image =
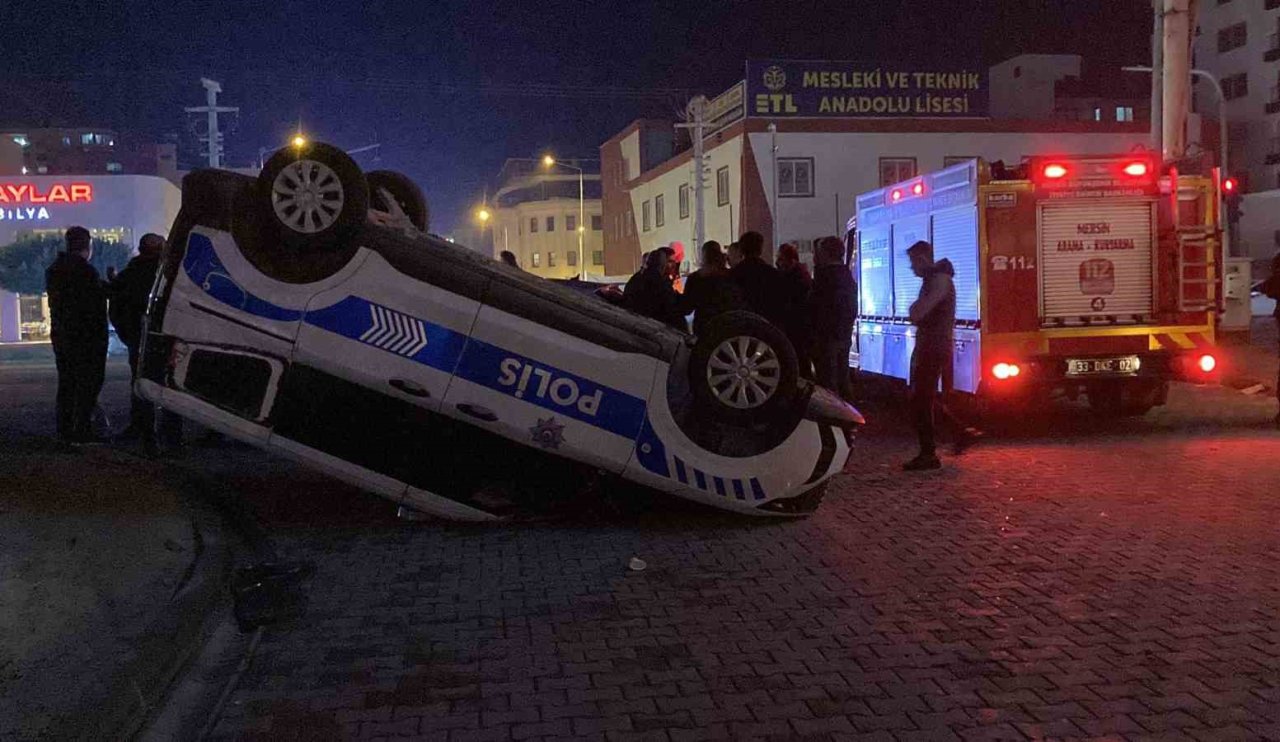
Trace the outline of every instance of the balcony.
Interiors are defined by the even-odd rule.
[[[1280,164],[1280,137],[1273,137],[1270,141],[1265,160],[1265,165],[1271,165]]]
[[[1264,54],[1264,61],[1271,62],[1280,59],[1280,33],[1274,33],[1268,36],[1268,44],[1267,49]]]

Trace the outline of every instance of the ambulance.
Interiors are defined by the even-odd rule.
[[[933,243],[935,259],[951,261],[957,297],[952,388],[995,405],[1016,408],[1060,392],[1074,399],[1083,394],[1092,408],[1106,414],[1141,415],[1166,401],[1170,380],[1212,381],[1220,371],[1214,343],[1220,293],[1219,174],[1188,175],[1172,167],[1161,172],[1155,154],[1140,152],[1120,155],[1029,158],[1015,168],[976,159],[859,195],[848,238],[860,294],[856,363],[862,370],[908,381],[915,338],[907,313],[922,283],[912,272],[905,251],[919,239]]]

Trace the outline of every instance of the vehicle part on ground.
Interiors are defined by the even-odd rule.
[[[690,365],[690,382],[695,395],[712,416],[727,422],[746,423],[765,421],[792,402],[797,389],[798,363],[794,350],[783,332],[763,318],[749,312],[736,311],[723,314],[711,321],[693,349]]]
[[[369,201],[368,185],[357,164],[342,150],[324,143],[310,142],[301,146],[282,148],[268,161],[258,177],[259,198],[274,227],[275,236],[287,246],[315,251],[333,246],[348,238],[365,223]]]
[[[394,219],[403,218],[419,231],[424,232],[429,231],[429,207],[421,189],[407,176],[398,172],[387,170],[377,170],[365,173],[365,179],[368,185],[371,209],[388,214]]]

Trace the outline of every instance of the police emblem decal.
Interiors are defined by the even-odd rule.
[[[764,70],[763,77],[763,84],[769,91],[777,92],[786,86],[786,75],[784,71],[780,66],[772,65]]]
[[[559,449],[564,440],[563,432],[564,425],[556,423],[554,416],[546,419],[537,418],[537,424],[529,429],[531,433],[533,441],[543,449]]]

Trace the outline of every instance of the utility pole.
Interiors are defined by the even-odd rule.
[[[705,112],[708,101],[705,96],[699,95],[690,100],[686,109],[688,123],[676,124],[676,128],[689,129],[692,137],[694,180],[693,184],[694,196],[693,222],[694,232],[694,249],[699,251],[705,240],[705,219],[704,211],[705,177],[704,148]]]
[[[219,82],[206,78],[201,78],[201,83],[206,92],[206,105],[198,107],[186,107],[185,112],[196,114],[202,113],[207,114],[207,137],[202,137],[201,141],[207,142],[207,154],[209,168],[221,168],[222,142],[222,135],[219,130],[218,117],[219,113],[238,113],[238,107],[217,106],[217,95],[223,91]]]

